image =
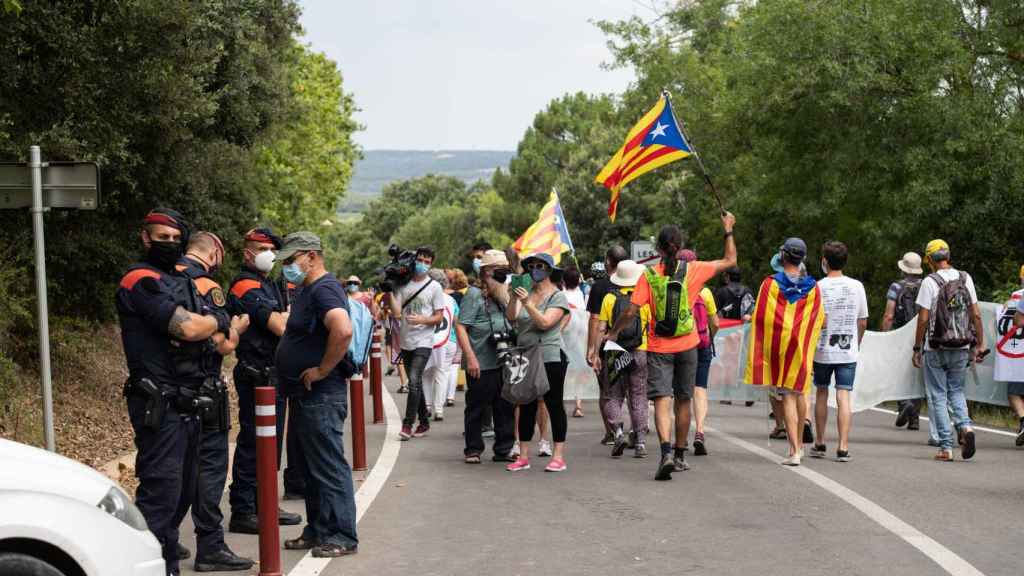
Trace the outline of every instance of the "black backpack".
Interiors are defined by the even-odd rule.
[[[966,283],[966,274],[960,270],[957,280],[948,281],[936,272],[929,276],[938,286],[939,292],[931,313],[932,320],[928,340],[931,347],[937,349],[956,349],[974,345],[977,341],[973,323],[971,319],[971,298]]]
[[[617,344],[626,350],[630,351],[634,350],[642,344],[643,338],[641,319],[638,313],[629,325],[620,332],[617,340]],[[611,324],[613,327],[623,313],[631,304],[631,298],[632,294],[625,294],[617,287],[613,287],[612,295],[616,298],[612,312],[612,320]]]
[[[917,315],[916,304],[916,300],[920,289],[921,283],[921,279],[905,279],[898,282],[900,290],[895,301],[895,308],[892,328],[895,329],[901,327],[909,322]]]
[[[718,289],[715,294],[717,307],[720,315],[723,319],[741,320],[744,315],[751,313],[755,303],[755,299],[749,288],[744,285],[737,283],[730,283]]]

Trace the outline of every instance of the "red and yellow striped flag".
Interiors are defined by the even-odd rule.
[[[750,327],[748,357],[744,380],[747,384],[772,386],[802,392],[810,380],[814,355],[824,318],[824,311],[819,287],[815,285],[801,295],[788,297],[776,277],[765,278],[760,288]]]
[[[537,219],[515,242],[512,247],[519,255],[524,257],[531,254],[546,253],[552,256],[556,264],[560,262],[561,253],[573,250],[572,243],[556,191],[552,190],[549,200],[541,209]]]
[[[621,189],[631,181],[654,169],[690,155],[691,149],[676,122],[667,94],[663,94],[656,105],[642,117],[638,123],[630,130],[623,145],[597,176],[595,181],[611,191],[611,197],[607,214],[614,223]]]

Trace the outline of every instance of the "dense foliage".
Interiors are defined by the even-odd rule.
[[[54,210],[45,216],[51,310],[57,314],[109,320],[112,314],[112,293],[125,265],[139,253],[138,222],[149,208],[162,204],[178,208],[199,228],[217,231],[233,249],[240,245],[240,233],[264,220],[284,228],[315,227],[333,215],[344,193],[358,151],[353,143],[353,98],[344,91],[336,64],[299,43],[299,9],[293,0],[204,1],[172,0],[133,0],[125,2],[6,2],[0,13],[0,161],[25,161],[29,145],[40,144],[45,160],[92,160],[101,166],[101,207],[94,212]],[[28,211],[0,211],[0,254],[7,254],[0,280],[0,355],[16,354],[7,338],[19,328],[31,334],[34,299],[31,279],[31,227]]]

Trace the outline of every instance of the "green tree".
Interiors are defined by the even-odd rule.
[[[282,230],[320,230],[323,223],[333,217],[351,178],[353,165],[360,153],[350,136],[359,128],[352,116],[355,109],[353,97],[343,91],[341,74],[332,60],[296,42],[290,51],[291,97],[283,119],[269,130],[264,143],[257,147],[252,180],[262,220]]]

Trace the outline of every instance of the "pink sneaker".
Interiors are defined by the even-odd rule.
[[[511,463],[506,466],[506,470],[512,472],[522,471],[530,469],[530,465],[527,459],[519,458],[515,462]]]
[[[563,459],[553,459],[547,466],[545,469],[546,472],[562,472],[567,470],[567,466]]]
[[[407,441],[413,436],[411,427],[407,426],[403,426],[399,434],[399,439],[402,441]]]
[[[418,438],[426,437],[430,429],[429,425],[422,423],[417,426],[417,427],[413,433],[413,437]]]

